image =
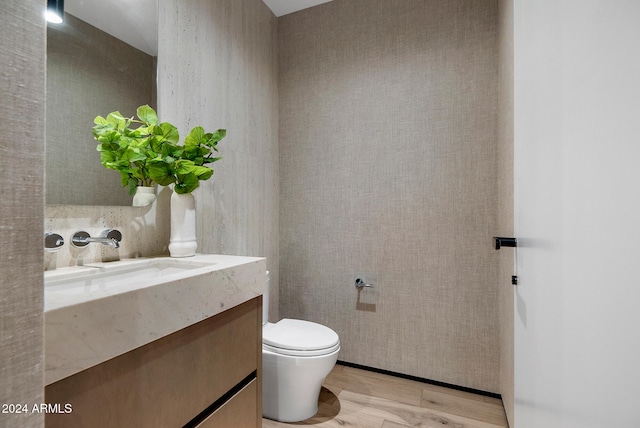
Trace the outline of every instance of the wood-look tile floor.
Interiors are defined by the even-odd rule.
[[[282,423],[263,418],[263,428],[283,428],[293,426],[384,428],[406,428],[411,427],[434,428],[508,428],[502,401],[498,399],[423,383],[345,366],[337,365],[324,382],[321,393],[318,413],[310,419],[296,423]]]

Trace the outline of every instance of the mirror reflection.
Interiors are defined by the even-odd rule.
[[[125,116],[134,116],[138,106],[146,104],[156,108],[156,0],[109,0],[66,0],[65,21],[61,24],[49,24],[47,31],[46,174],[46,204],[85,205],[132,205],[132,197],[122,185],[119,174],[102,166],[91,131],[94,117],[118,110]],[[144,25],[141,15],[152,16],[153,20]],[[114,23],[119,32],[117,37],[107,32],[117,33],[108,27]],[[113,13],[121,13],[122,17],[114,17]]]

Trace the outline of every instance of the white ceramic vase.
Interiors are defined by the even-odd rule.
[[[133,201],[132,206],[137,207],[147,206],[152,204],[155,201],[156,197],[155,191],[155,187],[146,187],[140,186],[136,187],[136,191],[133,197]]]
[[[194,256],[197,248],[196,233],[196,222],[195,199],[191,193],[184,194],[180,194],[173,192],[171,199],[171,228],[169,250],[171,257],[185,257]]]

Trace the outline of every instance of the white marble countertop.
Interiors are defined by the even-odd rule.
[[[45,384],[49,384],[120,355],[217,314],[262,294],[265,286],[266,263],[264,258],[218,255],[198,255],[188,258],[174,259],[167,257],[132,259],[106,263],[93,263],[86,266],[60,269],[45,272]],[[135,279],[135,273],[128,273],[131,266],[144,267],[155,263],[170,266],[154,276],[146,273],[144,280]],[[96,279],[104,267],[110,270],[122,269],[122,279],[106,286]],[[65,278],[70,272],[77,278],[91,278],[91,282],[71,284]],[[185,266],[185,269],[173,268],[169,265]]]

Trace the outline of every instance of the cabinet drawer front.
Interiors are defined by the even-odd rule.
[[[70,414],[46,414],[46,428],[59,427],[154,427],[182,427],[259,367],[261,355],[260,344],[261,320],[260,299],[256,298],[229,310],[94,367],[47,386],[45,392],[47,403],[71,403],[73,410]]]
[[[258,427],[256,395],[257,397],[257,381],[254,379],[222,406],[195,428],[236,428],[240,427],[245,428]]]

